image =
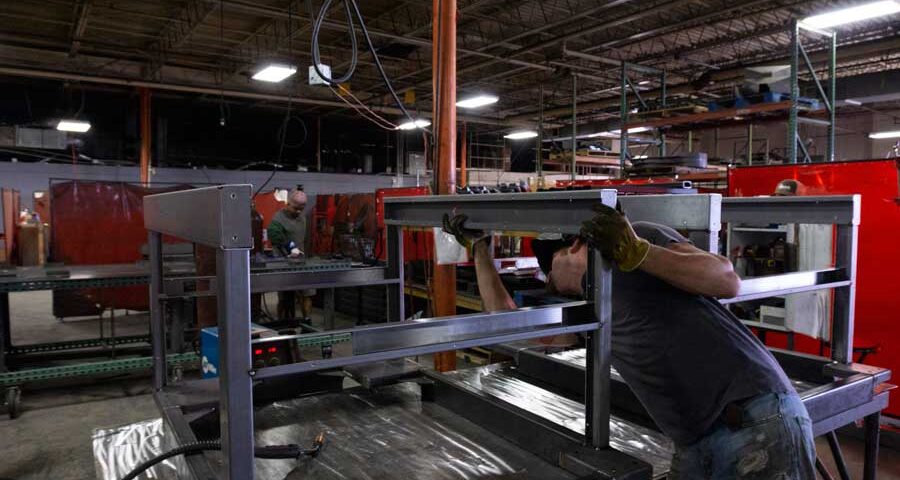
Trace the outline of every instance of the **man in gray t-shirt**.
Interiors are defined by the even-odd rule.
[[[676,443],[676,453],[668,479],[723,478],[755,478],[814,479],[815,450],[809,416],[779,364],[754,335],[714,298],[736,297],[741,283],[728,259],[699,249],[672,228],[640,221],[632,225],[618,211],[598,204],[594,219],[584,222],[580,235],[560,240],[535,240],[532,244],[551,291],[563,295],[582,296],[589,246],[595,247],[618,267],[613,274],[612,337],[612,362],[661,430]],[[445,229],[464,243],[472,243],[480,293],[486,310],[492,311],[516,308],[494,268],[485,234],[465,228],[463,215],[445,220]]]

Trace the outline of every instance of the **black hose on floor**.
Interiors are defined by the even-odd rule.
[[[120,480],[133,480],[145,471],[157,464],[176,456],[207,451],[221,451],[222,445],[220,441],[204,441],[183,445],[161,454],[140,464]],[[316,456],[324,445],[324,432],[315,437],[312,448],[305,449],[296,444],[255,447],[254,452],[254,457],[264,459],[285,459],[298,458],[302,456]]]

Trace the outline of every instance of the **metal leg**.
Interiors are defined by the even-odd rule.
[[[853,362],[854,315],[855,309],[855,304],[857,260],[857,250],[853,247],[858,245],[858,225],[838,225],[837,230],[836,258],[835,267],[846,269],[847,275],[854,283],[848,286],[834,289],[834,300],[831,339],[832,353],[831,358],[836,361],[847,364]]]
[[[877,475],[878,460],[880,433],[880,411],[864,417],[865,436],[864,464],[863,469],[863,480],[875,480]]]
[[[387,290],[387,304],[388,322],[405,320],[404,303],[404,290],[403,286],[404,276],[404,264],[403,237],[401,227],[397,226],[389,226],[387,233],[387,246],[388,250],[387,259],[388,264],[387,269],[388,277],[399,280],[397,284],[388,285]]]
[[[834,478],[831,474],[827,469],[818,456],[816,456],[815,466],[820,476],[825,480],[834,480]]]
[[[223,451],[225,478],[231,480],[254,478],[254,461],[253,416],[251,362],[249,250],[228,250],[218,249],[217,254],[217,298],[220,351],[220,423]]]
[[[0,295],[0,372],[4,372],[7,371],[6,356],[12,346],[11,342],[10,321],[9,294],[3,291]]]
[[[159,295],[162,290],[162,243],[161,234],[157,232],[150,232],[148,240],[150,271],[149,300],[150,310],[150,324],[153,360],[154,374],[154,387],[157,391],[166,385],[167,374],[166,353],[166,332],[163,313],[163,305],[160,300]]]
[[[851,478],[847,470],[842,451],[835,432],[831,431],[826,434],[825,435],[830,447],[839,475],[842,480],[850,480]]]
[[[323,292],[324,314],[324,322],[326,330],[333,330],[335,327],[335,288],[328,288]]]
[[[588,336],[585,382],[585,444],[596,448],[608,447],[609,437],[610,395],[611,305],[611,271],[609,263],[603,259],[599,252],[591,251],[589,261],[591,276],[591,295],[594,306],[594,314],[600,325],[597,330]]]

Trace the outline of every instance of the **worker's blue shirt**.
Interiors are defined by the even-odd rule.
[[[612,363],[637,396],[659,427],[679,445],[688,445],[698,440],[708,431],[728,403],[738,401],[766,393],[793,392],[793,387],[776,360],[760,341],[733,315],[715,299],[688,293],[642,271],[624,272],[616,270],[613,276],[612,339]],[[647,222],[635,222],[633,226],[637,234],[652,244],[663,247],[688,240],[671,228]]]

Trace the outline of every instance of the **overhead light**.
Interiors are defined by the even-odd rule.
[[[845,99],[844,102],[845,103],[849,105],[857,106],[861,106],[863,104],[860,101],[851,99]]]
[[[900,2],[893,0],[883,0],[859,5],[809,17],[802,20],[801,23],[812,28],[822,29],[846,24],[882,16],[889,15],[900,12]]]
[[[252,77],[252,79],[261,81],[277,83],[282,81],[296,73],[297,69],[295,66],[280,64],[270,64],[257,71]]]
[[[538,133],[534,131],[518,131],[516,132],[512,132],[504,136],[504,138],[512,140],[526,139],[538,137]]]
[[[867,138],[874,139],[883,139],[896,138],[900,138],[900,130],[895,131],[889,131],[870,133]]]
[[[629,128],[628,131],[629,134],[636,133],[640,133],[649,131],[652,129],[649,127],[635,127],[633,128]],[[620,135],[621,131],[617,129],[618,130],[612,130],[611,133],[616,135]]]
[[[456,102],[457,107],[468,109],[472,109],[496,103],[500,99],[496,95],[484,94],[479,94]]]
[[[418,128],[424,128],[431,125],[430,121],[422,119],[418,119],[413,121],[409,121],[409,120],[405,122],[400,124],[397,128],[400,130],[412,130]]]
[[[56,128],[60,131],[83,133],[91,129],[91,124],[89,122],[74,120],[60,120]]]
[[[638,85],[646,85],[651,83],[651,81],[649,80],[639,81]]]

